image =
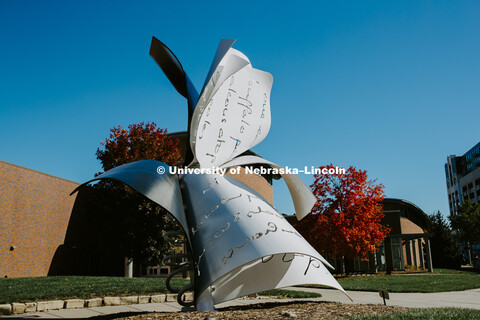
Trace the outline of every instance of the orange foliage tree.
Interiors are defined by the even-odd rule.
[[[181,160],[181,154],[177,139],[172,139],[168,137],[166,129],[158,128],[155,123],[142,123],[137,124],[132,124],[128,126],[128,130],[124,129],[120,126],[111,129],[110,137],[100,143],[105,150],[98,148],[96,153],[97,159],[101,161],[104,172],[117,166],[131,162],[141,160],[158,160],[172,166]]]
[[[172,250],[172,246],[163,239],[162,230],[178,229],[176,222],[167,218],[167,211],[158,205],[119,181],[105,180],[97,183],[88,189],[90,200],[86,211],[89,216],[84,219],[90,223],[87,230],[92,247],[104,261],[121,261],[115,257],[129,257],[135,260],[137,266],[141,265],[146,266],[159,264],[164,255]],[[170,165],[174,165],[180,162],[182,158],[178,140],[168,137],[166,129],[158,128],[155,123],[130,124],[126,130],[120,126],[112,128],[109,138],[102,142],[103,149],[98,148],[96,154],[98,161],[100,159],[104,172],[120,165],[140,160],[158,160]],[[118,276],[123,273],[123,260],[122,267],[118,268]]]
[[[363,260],[367,258],[368,253],[373,253],[389,232],[389,228],[379,223],[384,216],[380,202],[384,196],[384,186],[368,179],[366,171],[358,170],[354,167],[349,167],[344,173],[322,174],[314,174],[315,182],[310,186],[317,200],[311,214],[299,221],[295,228],[323,255],[339,260],[343,257],[350,258],[359,257]],[[333,165],[321,166],[319,170],[334,168]]]

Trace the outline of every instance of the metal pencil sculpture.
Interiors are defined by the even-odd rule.
[[[270,289],[303,284],[318,284],[332,287],[345,292],[325,266],[333,268],[286,220],[282,215],[257,192],[234,178],[224,175],[224,170],[249,165],[263,165],[277,170],[286,182],[293,200],[297,219],[301,219],[311,211],[316,199],[307,186],[297,177],[275,164],[257,156],[241,156],[241,154],[261,142],[266,136],[270,127],[270,94],[273,78],[269,73],[253,68],[245,55],[232,48],[234,40],[221,40],[200,96],[175,56],[160,40],[153,38],[150,53],[179,93],[187,99],[189,111],[189,145],[183,169],[212,169],[210,174],[200,174],[187,170],[182,174],[171,174],[167,165],[159,161],[151,160],[138,161],[116,167],[85,183],[101,179],[115,179],[125,183],[166,209],[180,223],[191,251],[194,301],[197,310],[213,310],[215,304],[250,294]]]

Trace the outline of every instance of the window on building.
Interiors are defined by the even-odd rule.
[[[398,270],[402,270],[404,268],[403,265],[403,259],[402,240],[399,238],[392,238],[392,247],[393,261],[393,265],[394,269]]]
[[[384,244],[382,243],[379,247],[379,249],[376,255],[377,266],[378,270],[386,270],[386,265],[384,248]]]

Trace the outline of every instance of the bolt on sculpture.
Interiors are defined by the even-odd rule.
[[[159,161],[151,160],[137,161],[114,168],[83,184],[102,179],[115,179],[123,182],[164,208],[178,221],[184,232],[191,252],[194,271],[192,275],[195,307],[199,310],[213,310],[215,304],[265,290],[303,284],[318,284],[344,291],[325,266],[333,268],[286,220],[282,215],[257,192],[234,178],[221,174],[220,170],[256,164],[277,168],[288,186],[294,205],[297,219],[301,219],[311,211],[316,199],[309,189],[297,176],[282,171],[278,165],[257,156],[240,155],[262,141],[270,129],[270,95],[273,79],[269,73],[254,68],[244,54],[232,48],[234,40],[222,40],[219,46],[202,90],[199,95],[175,55],[159,40],[153,37],[150,53],[179,93],[187,99],[189,111],[188,131],[189,135],[189,144],[184,168],[217,169],[217,173],[205,174],[186,173],[179,175],[170,173],[167,165]]]

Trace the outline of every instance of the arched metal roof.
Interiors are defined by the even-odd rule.
[[[420,226],[425,229],[430,229],[431,227],[430,220],[427,214],[415,204],[407,200],[395,198],[384,198],[382,202],[382,204],[390,203],[393,204],[397,204],[407,208],[411,210],[408,211],[414,213],[416,218],[422,222],[423,222],[423,226]]]

